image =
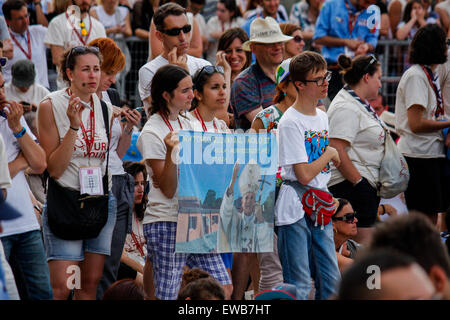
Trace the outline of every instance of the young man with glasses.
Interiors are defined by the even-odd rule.
[[[293,105],[286,110],[278,125],[279,149],[279,164],[281,168],[281,178],[288,183],[282,185],[275,206],[275,224],[277,228],[278,242],[278,251],[283,271],[284,282],[294,284],[297,288],[297,299],[307,299],[311,289],[311,278],[313,278],[316,288],[316,300],[328,299],[335,291],[340,277],[333,238],[333,230],[330,221],[325,225],[319,225],[305,213],[303,202],[298,196],[295,184],[326,190],[328,181],[331,175],[330,162],[337,166],[341,163],[337,150],[328,145],[328,118],[325,112],[317,108],[318,99],[326,98],[330,77],[325,60],[319,54],[307,51],[298,55],[291,60],[289,69],[290,75],[297,92],[297,98]]]
[[[44,44],[44,38],[47,32],[47,28],[41,25],[30,25],[30,16],[25,2],[21,0],[8,0],[3,4],[2,9],[7,23],[9,27],[9,33],[13,47],[13,57],[8,61],[3,69],[4,80],[9,83],[12,79],[11,72],[12,65],[18,60],[27,59],[35,63],[37,76],[36,82],[49,89],[48,72],[46,54],[46,48]]]
[[[151,102],[151,94],[150,89],[152,80],[154,75],[159,68],[168,64],[175,64],[184,68],[193,76],[197,70],[207,65],[212,65],[208,61],[188,55],[187,53],[190,43],[189,34],[193,28],[188,22],[185,9],[176,3],[167,3],[157,9],[153,18],[156,29],[156,37],[163,43],[163,53],[154,59],[142,66],[139,71],[139,93],[147,112]]]

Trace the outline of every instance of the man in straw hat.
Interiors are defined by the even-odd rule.
[[[256,201],[257,196],[260,188],[261,171],[260,166],[256,163],[248,163],[241,172],[238,182],[241,198],[242,212],[239,212],[234,205],[234,185],[236,181],[240,167],[237,161],[233,169],[233,174],[230,184],[226,190],[223,199],[220,210],[220,231],[225,233],[218,237],[218,251],[229,252],[269,252],[273,251],[273,230],[262,216],[261,207]]]
[[[271,17],[267,17],[264,19],[258,18],[253,21],[250,26],[250,40],[243,43],[243,49],[247,51],[252,51],[256,58],[256,62],[248,68],[243,71],[234,81],[231,92],[231,102],[237,127],[245,130],[249,129],[254,118],[259,111],[273,104],[276,82],[275,76],[278,65],[283,61],[284,51],[284,43],[292,39],[292,37],[283,34],[276,20]]]

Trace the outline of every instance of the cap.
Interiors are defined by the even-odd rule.
[[[34,63],[27,59],[19,60],[13,64],[11,70],[12,80],[12,84],[17,87],[29,87],[34,84],[35,80],[36,73]]]
[[[291,60],[291,58],[290,58],[283,61],[282,62],[277,68],[276,71],[276,83],[277,85],[281,83],[289,74],[289,67]]]
[[[296,297],[296,286],[291,284],[286,283],[282,283],[277,285],[271,289],[267,290],[261,292],[255,296],[255,300],[297,300]]]

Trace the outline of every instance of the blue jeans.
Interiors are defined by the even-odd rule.
[[[23,277],[24,282],[22,287],[27,291],[20,296],[25,296],[31,300],[53,300],[52,289],[50,283],[50,276],[41,234],[39,230],[8,236],[1,238],[4,249],[5,256],[13,269],[15,277]]]
[[[332,225],[331,221],[322,231],[320,226],[314,227],[314,223],[306,216],[293,224],[281,226],[277,227],[278,243],[278,250],[283,272],[284,282],[292,284],[297,287],[297,299],[306,300],[311,289],[311,278],[314,278],[316,289],[316,300],[323,300],[328,298],[336,292],[340,277],[334,243]]]

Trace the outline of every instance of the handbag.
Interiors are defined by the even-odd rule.
[[[399,150],[387,129],[383,127],[385,131],[385,148],[384,155],[381,161],[379,176],[379,181],[377,185],[377,193],[381,198],[390,199],[405,191],[407,188],[410,176],[407,163],[404,157]],[[363,161],[358,152],[352,147],[355,153],[358,157],[360,161],[366,168],[369,173],[375,181],[377,181],[369,169],[365,161]]]
[[[109,148],[110,140],[109,131],[108,110],[105,102],[101,100],[102,110],[108,141],[106,172],[102,179],[104,191],[104,195],[99,195],[79,194],[81,193],[61,186],[56,180],[49,176],[48,180],[47,199],[47,216],[49,228],[55,236],[65,240],[79,240],[96,238],[106,224],[108,217],[108,202],[109,198],[108,177],[109,155]]]
[[[328,225],[331,220],[332,215],[334,214],[337,208],[332,194],[327,191],[322,189],[304,185],[297,181],[284,180],[283,183],[292,186],[296,192],[306,214],[311,220],[316,228],[320,224],[322,231],[324,228],[324,226]]]

